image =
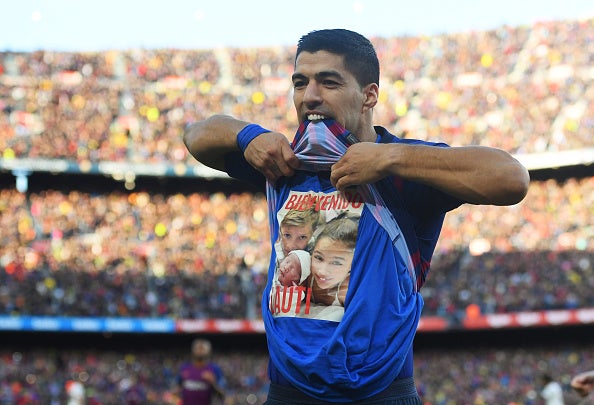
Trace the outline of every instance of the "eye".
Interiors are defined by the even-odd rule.
[[[307,84],[305,80],[298,79],[293,81],[293,85],[295,89],[299,89],[304,88]]]
[[[333,88],[338,86],[341,84],[336,81],[330,79],[326,79],[321,83],[326,87]]]

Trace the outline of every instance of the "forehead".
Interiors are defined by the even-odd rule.
[[[202,341],[197,341],[193,343],[192,347],[193,351],[201,351],[199,352],[205,351],[209,351],[210,349],[210,344],[206,342]]]
[[[345,242],[341,241],[334,240],[326,236],[318,238],[315,245],[315,250],[319,251],[323,251],[327,253],[338,253],[343,254],[348,253],[352,253],[353,249],[348,246]]]
[[[331,53],[327,51],[318,51],[313,53],[302,51],[296,59],[295,68],[295,74],[314,75],[320,72],[335,71],[346,75],[347,73],[344,63],[344,56]]]
[[[292,224],[283,224],[281,225],[281,229],[286,232],[311,232],[312,228],[313,228],[313,224],[309,223],[300,225]]]
[[[299,259],[296,254],[288,254],[283,262],[286,264],[293,264],[291,265],[299,264]]]

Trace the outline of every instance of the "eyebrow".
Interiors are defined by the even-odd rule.
[[[317,81],[320,81],[326,78],[333,77],[338,78],[342,81],[346,81],[345,80],[343,76],[340,72],[334,70],[330,70],[328,71],[322,71],[315,74],[314,76]],[[294,73],[292,76],[292,80],[302,79],[306,79],[307,77],[306,75],[299,73]]]

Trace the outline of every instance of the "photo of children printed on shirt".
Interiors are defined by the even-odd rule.
[[[282,209],[276,214],[279,222],[279,236],[274,248],[277,256],[275,273],[268,306],[275,317],[303,317],[334,321],[340,321],[344,313],[344,306],[349,284],[351,267],[356,244],[359,220],[364,204],[357,194],[336,192],[326,194],[313,192],[291,192]]]

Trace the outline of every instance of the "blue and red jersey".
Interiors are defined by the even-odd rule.
[[[349,192],[338,192],[330,182],[330,166],[339,159],[353,141],[351,134],[333,121],[305,122],[300,127],[291,145],[303,164],[293,177],[279,179],[275,185],[267,184],[263,176],[249,165],[240,153],[229,154],[226,159],[226,169],[229,176],[267,188],[272,247],[279,239],[279,225],[290,210],[316,208],[326,224],[346,212],[358,220],[358,231],[344,304],[319,306],[312,299],[311,282],[294,290],[280,290],[273,282],[277,264],[276,251],[272,249],[267,285],[262,298],[262,314],[265,325],[270,357],[269,375],[273,383],[288,384],[315,398],[333,402],[361,400],[380,392],[396,379],[413,376],[412,346],[423,305],[419,291],[425,280],[446,212],[458,207],[463,202],[436,189],[400,178],[390,177],[371,185],[360,186]],[[412,143],[442,147],[448,145],[398,138],[381,127],[376,127],[377,143]],[[286,301],[300,299],[300,305],[288,305]],[[291,313],[278,313],[290,308]]]

